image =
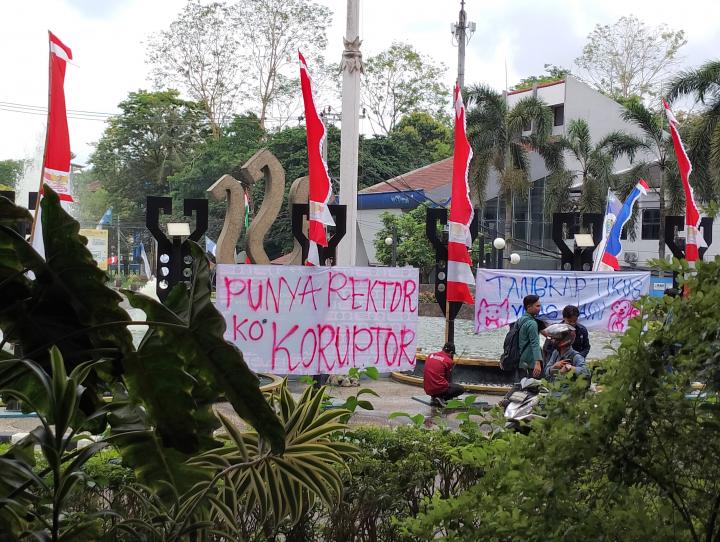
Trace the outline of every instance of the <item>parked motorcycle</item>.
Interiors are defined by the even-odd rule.
[[[520,383],[516,383],[513,387],[507,394],[500,404],[505,407],[504,415],[507,420],[505,428],[524,434],[528,434],[530,430],[530,423],[533,419],[540,418],[545,418],[538,413],[536,408],[541,399],[548,391],[544,386],[543,388],[541,381],[531,378],[523,378]]]

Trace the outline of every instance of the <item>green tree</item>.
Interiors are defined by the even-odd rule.
[[[472,488],[453,499],[433,498],[426,511],[406,523],[415,539],[480,540],[614,541],[659,540],[711,542],[720,538],[720,410],[717,397],[720,392],[719,335],[716,298],[720,293],[720,268],[717,261],[698,265],[698,276],[689,281],[689,297],[640,301],[640,316],[631,321],[618,350],[595,369],[593,379],[603,391],[587,394],[585,384],[565,380],[564,392],[545,398],[545,419],[533,422],[529,436],[497,432],[484,444],[465,448],[460,453],[466,463],[483,473]],[[673,267],[681,276],[688,272],[688,265]],[[702,391],[692,391],[694,381],[702,384]],[[657,321],[671,311],[674,318]]]
[[[219,137],[221,130],[242,94],[243,82],[238,80],[241,72],[240,41],[232,16],[234,11],[223,2],[214,2],[204,5],[197,0],[189,0],[168,29],[160,32],[150,39],[147,50],[147,60],[151,67],[156,84],[163,88],[179,86],[202,108],[215,138]]]
[[[678,52],[687,42],[683,30],[673,30],[664,24],[651,28],[635,16],[622,16],[617,22],[611,25],[597,25],[589,35],[581,56],[574,61],[583,71],[584,77],[600,91],[614,97],[620,96],[626,98],[632,95],[637,95],[641,97],[656,96],[661,92],[657,85],[678,61]]]
[[[392,265],[392,246],[388,246],[384,240],[389,237],[397,239],[396,251],[397,255],[396,266],[410,265],[419,269],[421,282],[427,282],[429,274],[435,262],[434,252],[425,234],[427,206],[421,205],[411,211],[397,215],[385,213],[381,216],[383,227],[376,235],[374,242],[378,261],[385,265]]]
[[[360,189],[370,186],[446,158],[452,155],[452,132],[447,124],[424,112],[412,112],[404,117],[388,136],[377,135],[368,139],[361,135],[359,150],[359,168],[358,185]]]
[[[532,76],[523,78],[520,82],[513,86],[510,90],[519,90],[532,88],[536,84],[543,84],[563,80],[566,76],[572,74],[569,69],[550,64],[545,64],[544,67],[546,73],[538,76]]]
[[[108,203],[113,207],[115,215],[123,219],[143,217],[147,195],[166,195],[169,190],[168,178],[181,170],[191,159],[197,146],[205,139],[207,132],[202,109],[198,104],[181,99],[175,90],[148,92],[140,90],[129,94],[128,99],[119,104],[120,114],[109,119],[108,124],[90,159],[94,173],[108,194]]]
[[[240,168],[261,146],[267,134],[262,128],[256,115],[248,114],[240,116],[235,116],[231,122],[227,124],[220,137],[207,139],[196,147],[193,160],[186,163],[181,170],[169,178],[170,191],[175,201],[174,205],[180,208],[183,198],[203,198],[208,197],[206,190],[224,174],[229,174],[239,180],[241,179]],[[216,240],[224,221],[226,202],[218,202],[210,197],[209,204],[209,223],[208,234]]]
[[[603,212],[608,189],[613,185],[613,165],[620,152],[623,142],[631,142],[630,158],[634,158],[632,139],[622,132],[614,132],[605,136],[602,140],[593,145],[588,124],[584,119],[573,119],[568,123],[567,134],[548,144],[542,150],[544,154],[559,153],[556,163],[560,166],[549,176],[545,200],[546,211],[550,213],[578,210],[582,212]],[[564,153],[568,153],[576,161],[577,167],[573,169],[565,167]],[[573,198],[572,188],[580,186],[580,199]]]
[[[9,159],[0,161],[0,185],[7,187],[7,189],[14,190],[18,182],[22,177],[28,164],[28,160],[18,159],[20,160]]]
[[[446,107],[449,93],[441,82],[446,71],[444,64],[437,64],[434,60],[419,53],[409,44],[394,42],[387,50],[368,58],[365,64],[365,74],[362,89],[362,104],[366,106],[373,129],[377,133],[388,135],[393,130],[403,116],[414,111],[424,111],[439,116]]]
[[[78,205],[79,212],[77,216],[80,223],[85,227],[91,227],[97,224],[105,212],[110,206],[108,202],[108,194],[97,179],[94,171],[90,169],[78,172],[73,174],[73,186],[74,198]]]
[[[691,181],[703,201],[707,202],[720,200],[720,60],[714,60],[706,63],[694,70],[683,71],[671,82],[668,99],[673,100],[682,96],[692,96],[701,106],[700,114],[691,120],[689,128],[684,138],[693,167]]]
[[[250,92],[253,110],[257,111],[261,126],[265,127],[272,106],[279,106],[281,110],[288,108],[288,101],[295,101],[299,95],[297,50],[301,50],[311,66],[312,73],[317,73],[322,65],[321,54],[327,43],[326,30],[332,21],[332,10],[318,3],[310,0],[243,0],[233,5],[234,21],[244,44],[242,50],[244,71],[251,83]]]
[[[531,186],[529,154],[531,150],[541,148],[547,141],[552,129],[553,117],[550,108],[541,100],[535,97],[522,98],[513,108],[509,108],[505,97],[486,86],[476,85],[467,90],[467,102],[473,104],[467,114],[467,126],[468,136],[474,155],[471,164],[470,176],[479,197],[483,199],[486,184],[492,170],[497,174],[501,196],[505,206],[504,236],[507,242],[507,250],[509,254],[512,234],[512,208],[513,196],[526,197]]]

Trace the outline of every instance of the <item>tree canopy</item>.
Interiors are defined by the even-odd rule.
[[[672,67],[677,64],[679,50],[687,43],[684,30],[674,30],[664,24],[654,27],[650,27],[633,15],[622,17],[612,25],[597,25],[589,35],[581,55],[575,61],[585,79],[601,91],[611,96],[627,98],[635,94],[643,98],[660,95],[659,84]]]
[[[27,166],[27,161],[22,159],[15,160],[15,159],[0,160],[0,186],[4,186],[8,189],[14,189],[24,173]]]
[[[121,113],[109,119],[108,124],[90,160],[94,173],[108,194],[108,203],[113,206],[115,214],[121,218],[142,217],[144,213],[146,195],[166,195],[169,190],[168,178],[182,169],[192,156],[197,145],[201,143],[208,132],[200,104],[181,99],[178,92],[173,90],[153,92],[140,91],[130,93],[127,99],[119,104]]]
[[[532,88],[536,84],[548,83],[564,79],[566,76],[572,74],[569,69],[550,64],[544,64],[545,72],[544,74],[537,76],[531,76],[521,79],[520,82],[513,86],[510,90],[519,90]]]
[[[394,42],[388,49],[374,56],[369,57],[365,63],[365,74],[362,88],[362,104],[366,107],[373,129],[377,133],[387,135],[393,130],[403,116],[414,111],[425,111],[437,117],[448,107],[449,90],[441,83],[447,67],[419,53],[410,44]]]

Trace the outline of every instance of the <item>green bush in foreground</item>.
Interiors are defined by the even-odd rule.
[[[605,373],[600,377],[601,393],[587,395],[579,386],[547,401],[547,420],[536,423],[529,437],[507,433],[480,446],[468,446],[461,452],[464,461],[485,473],[474,486],[460,496],[447,499],[435,494],[426,512],[404,523],[405,533],[421,539],[478,540],[661,540],[720,541],[720,406],[717,393],[720,382],[720,322],[717,305],[720,294],[720,258],[698,266],[698,274],[687,283],[691,292],[689,298],[644,299],[640,304],[641,314],[631,322],[617,352],[604,362]],[[647,325],[649,314],[672,312],[665,325]],[[699,381],[705,385],[702,393],[692,393],[691,383]],[[676,261],[676,269],[682,273],[689,271]]]

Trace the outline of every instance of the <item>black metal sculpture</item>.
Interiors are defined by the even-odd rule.
[[[327,205],[335,223],[334,231],[328,237],[328,247],[318,247],[320,265],[336,265],[336,254],[337,246],[344,236],[346,232],[346,205]],[[300,204],[294,203],[292,207],[291,221],[292,225],[292,232],[294,237],[302,247],[302,262],[306,261],[308,252],[309,242],[307,237],[303,231],[303,223],[304,219],[308,218],[309,210],[309,204]]]
[[[148,196],[147,203],[146,226],[156,240],[157,246],[156,256],[157,284],[156,290],[158,297],[162,302],[166,298],[173,286],[182,282],[189,285],[192,279],[192,267],[193,261],[188,243],[183,241],[180,236],[173,236],[171,241],[161,229],[159,221],[161,209],[165,214],[170,214],[172,210],[172,197]],[[198,242],[208,229],[208,199],[184,199],[184,216],[191,217],[195,212],[195,229],[187,239]]]
[[[677,232],[684,231],[685,225],[685,216],[665,216],[665,240],[666,244],[670,249],[674,257],[682,260],[685,256],[685,251],[684,240],[677,237]],[[700,260],[703,260],[704,255],[712,243],[712,236],[713,218],[708,217],[701,218],[700,226],[706,246],[699,247],[698,251]]]
[[[448,341],[454,342],[454,321],[463,305],[461,302],[450,302],[449,307],[449,316],[446,312],[447,271],[448,243],[447,233],[444,228],[447,224],[449,211],[445,208],[428,208],[426,216],[426,236],[435,249],[436,256],[435,273],[435,297],[448,322]],[[473,241],[477,238],[478,230],[478,218],[480,214],[476,208],[473,220],[470,226],[471,237]],[[440,236],[438,234],[438,224],[442,227]]]
[[[593,260],[593,251],[576,246],[572,251],[565,241],[566,235],[571,236],[575,234],[591,232],[595,248],[602,241],[602,228],[604,215],[597,213],[586,213],[571,212],[567,213],[553,213],[552,238],[561,253],[561,268],[565,270],[581,271],[586,270],[592,270]]]

